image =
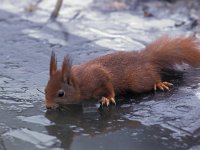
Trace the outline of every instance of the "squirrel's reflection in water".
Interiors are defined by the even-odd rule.
[[[122,108],[120,108],[120,110],[116,107],[112,107],[109,111],[105,110],[98,110],[90,112],[85,112],[82,106],[83,105],[74,105],[67,108],[69,108],[69,109],[62,111],[51,110],[47,111],[45,115],[47,119],[49,119],[53,124],[45,127],[47,128],[48,134],[56,137],[60,140],[61,144],[60,146],[65,149],[70,149],[71,146],[73,142],[75,136],[82,136],[86,135],[89,136],[94,137],[97,135],[115,132],[123,128],[136,128],[140,126],[140,123],[135,121],[131,121],[122,117]]]

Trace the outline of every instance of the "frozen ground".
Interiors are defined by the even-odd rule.
[[[183,79],[179,80],[174,80],[175,85],[169,93],[144,94],[136,97],[132,96],[128,98],[119,98],[119,101],[124,99],[128,100],[110,112],[102,115],[97,110],[97,105],[85,105],[82,111],[78,108],[73,108],[75,112],[46,112],[44,105],[44,96],[42,92],[48,79],[49,60],[51,51],[54,50],[58,56],[59,64],[65,54],[69,53],[74,58],[74,65],[102,55],[118,50],[139,50],[143,48],[150,42],[156,38],[164,34],[175,35],[195,35],[200,38],[200,14],[199,10],[200,2],[197,0],[185,1],[187,0],[178,0],[171,2],[154,0],[150,1],[138,0],[125,0],[120,2],[112,0],[65,0],[57,22],[47,21],[54,7],[56,0],[49,1],[45,0],[39,3],[35,11],[29,12],[30,6],[35,4],[39,1],[33,0],[26,1],[18,0],[1,0],[0,11],[0,112],[1,119],[0,124],[0,149],[5,150],[14,150],[18,149],[23,150],[47,149],[94,150],[109,150],[113,149],[118,150],[158,150],[181,149],[200,150],[200,69],[191,69],[183,75]]]

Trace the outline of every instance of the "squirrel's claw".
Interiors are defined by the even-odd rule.
[[[101,105],[104,106],[108,107],[111,103],[112,104],[116,105],[115,99],[114,98],[110,98],[102,97],[100,101]]]
[[[170,91],[169,87],[173,85],[172,83],[166,82],[159,82],[155,84],[154,85],[154,91],[158,90],[157,89],[157,88],[163,91],[168,90],[166,91]]]

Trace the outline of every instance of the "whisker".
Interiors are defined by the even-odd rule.
[[[36,90],[43,94],[45,95],[46,94],[42,91],[38,89]]]

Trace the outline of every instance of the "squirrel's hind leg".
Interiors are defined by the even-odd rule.
[[[127,83],[129,85],[129,89],[134,92],[139,93],[147,92],[150,91],[154,90],[155,91],[158,89],[162,91],[169,91],[170,86],[174,85],[173,84],[168,82],[163,82],[160,73],[155,68],[145,67],[147,68],[146,71],[142,70],[137,70],[137,72],[134,72],[134,74],[128,78]]]

